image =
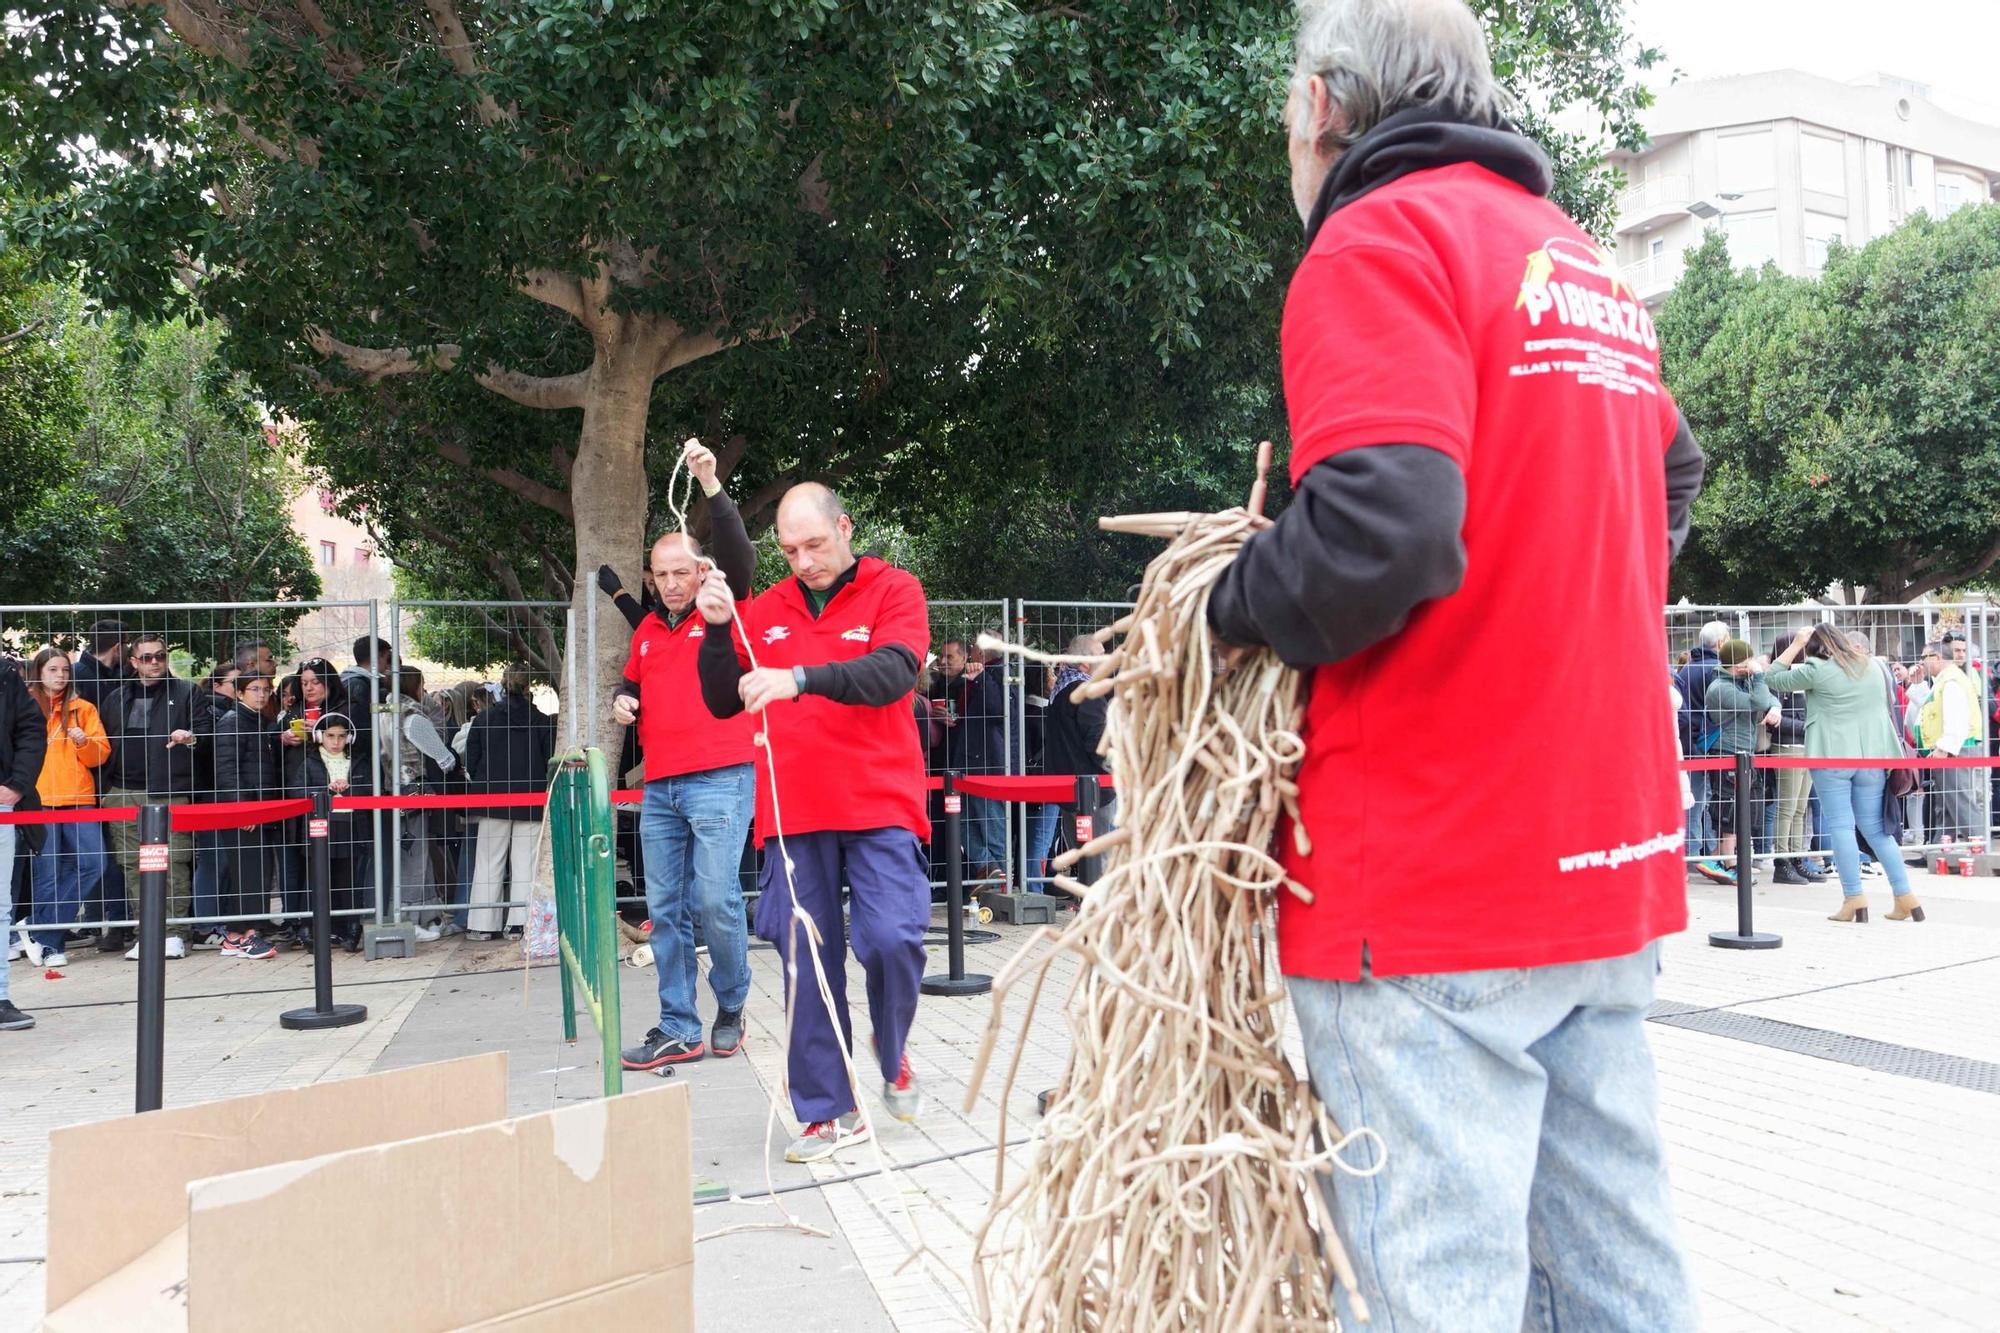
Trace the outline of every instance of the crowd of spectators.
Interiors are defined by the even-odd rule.
[[[543,789],[554,750],[554,724],[532,699],[533,675],[525,665],[510,665],[494,687],[473,680],[427,694],[420,670],[394,661],[390,645],[370,636],[358,640],[346,671],[323,656],[306,657],[281,675],[269,641],[245,637],[193,679],[174,674],[169,640],[158,632],[101,619],[70,652],[53,642],[26,660],[0,658],[0,700],[25,684],[26,709],[1,709],[17,743],[2,747],[14,773],[0,773],[0,805],[25,810],[266,801],[311,795],[364,796],[399,785],[403,794],[536,792]],[[467,929],[487,939],[521,931],[520,915],[471,908],[529,896],[539,806],[407,811],[399,822],[372,812],[336,811],[330,826],[335,943],[357,951],[378,873],[395,890],[420,942]],[[170,838],[167,958],[203,948],[248,961],[271,959],[282,947],[312,945],[304,817]],[[59,968],[79,944],[137,959],[131,932],[138,878],[138,824],[127,820],[12,826],[16,855],[0,858],[9,958]]]
[[[1723,756],[1743,752],[1794,757],[1809,755],[1808,695],[1786,663],[1774,672],[1793,640],[1785,635],[1764,648],[1739,638],[1724,621],[1710,621],[1676,666],[1672,682],[1679,699],[1678,725],[1681,747],[1688,756]],[[1753,859],[1780,884],[1819,883],[1830,876],[1831,848],[1818,769],[1757,769],[1748,797],[1749,829],[1737,829],[1736,772],[1727,769],[1689,773],[1692,802],[1687,812],[1686,853],[1695,872],[1718,883],[1732,883],[1738,838],[1749,836]],[[1964,633],[1948,629],[1907,660],[1878,656],[1866,634],[1850,631],[1842,636],[1858,660],[1870,661],[1870,708],[1878,686],[1894,740],[1912,754],[1941,758],[1985,755],[2000,723],[2000,670],[1987,679]],[[1923,770],[1916,788],[1883,804],[1889,834],[1897,846],[1963,844],[1987,837],[1990,807],[1979,799],[1984,780],[1976,768]],[[1881,860],[1865,845],[1857,851],[1859,876],[1883,877]]]

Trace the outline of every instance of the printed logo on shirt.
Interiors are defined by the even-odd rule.
[[[768,645],[789,637],[789,628],[781,625],[768,628],[764,633],[764,642]]]
[[[840,634],[841,639],[865,644],[871,641],[871,627],[864,623]]]
[[[1514,310],[1526,312],[1528,329],[1522,348],[1523,357],[1509,368],[1510,377],[1565,376],[1582,386],[1630,397],[1658,395],[1657,334],[1647,309],[1619,272],[1612,255],[1590,242],[1555,236],[1528,255]]]
[[[688,638],[693,639],[700,639],[705,637],[706,630],[704,624],[697,624],[689,631]]]
[[[1529,255],[1514,309],[1527,309],[1530,325],[1539,328],[1545,315],[1554,314],[1556,323],[1609,335],[1656,352],[1659,343],[1650,317],[1634,289],[1624,280],[1612,256],[1602,248],[1572,238],[1554,237]],[[1594,279],[1607,290],[1600,290],[1588,280]]]
[[[650,640],[642,640],[639,646],[640,655],[642,658],[648,655],[650,647]]]

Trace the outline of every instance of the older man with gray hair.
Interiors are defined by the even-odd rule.
[[[1313,899],[1280,895],[1279,943],[1315,1089],[1339,1124],[1378,1131],[1388,1158],[1375,1175],[1338,1179],[1332,1202],[1377,1326],[1404,1329],[1674,1331],[1695,1327],[1693,1295],[1672,1220],[1644,1019],[1653,998],[1659,939],[1686,925],[1682,819],[1673,720],[1655,688],[1566,691],[1548,689],[1548,660],[1522,647],[1544,641],[1550,607],[1589,630],[1597,656],[1641,672],[1667,655],[1659,611],[1702,473],[1702,456],[1659,376],[1655,327],[1608,255],[1549,201],[1550,163],[1511,123],[1476,21],[1460,0],[1313,0],[1302,5],[1289,108],[1291,184],[1308,243],[1288,293],[1281,334],[1294,501],[1242,551],[1212,592],[1210,626],[1227,644],[1264,645],[1311,674],[1298,805],[1311,850],[1286,849],[1287,867]],[[1438,698],[1494,700],[1479,728]],[[1444,810],[1456,836],[1430,836]]]

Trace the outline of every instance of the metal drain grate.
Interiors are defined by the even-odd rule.
[[[1655,1003],[1649,1013],[1649,1021],[1787,1051],[1875,1071],[1993,1094],[2000,1094],[2000,1064],[1916,1048],[1719,1009],[1706,1009],[1664,1001]]]

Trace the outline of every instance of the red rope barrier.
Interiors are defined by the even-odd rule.
[[[1753,757],[1753,769],[1915,769],[1926,770],[2000,767],[2000,757],[1906,758],[1856,758],[1834,757],[1811,758],[1760,754]],[[1683,759],[1679,765],[1682,771],[1720,771],[1734,769],[1735,761],[1733,757]]]
[[[306,798],[265,801],[178,804],[170,807],[170,829],[180,832],[215,831],[269,823],[310,813],[311,802]],[[138,818],[138,806],[82,807],[0,813],[0,823],[23,825],[130,822]]]
[[[1074,799],[1076,788],[1074,775],[1040,775],[1016,776],[994,775],[967,775],[956,780],[956,789],[965,794],[1012,803],[1071,803]],[[1107,774],[1098,779],[1100,786],[1106,789],[1116,789],[1112,778]]]

